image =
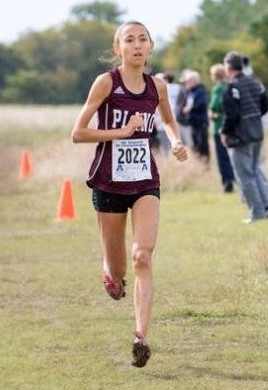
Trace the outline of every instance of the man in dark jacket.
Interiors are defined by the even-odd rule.
[[[254,221],[266,218],[268,211],[268,182],[263,170],[262,153],[264,134],[262,120],[262,116],[268,109],[267,94],[262,83],[253,76],[248,76],[243,73],[243,58],[239,53],[233,52],[229,52],[224,59],[224,64],[229,80],[228,84],[223,97],[224,120],[221,134],[221,138],[224,145],[230,148],[230,155],[232,163],[242,195],[246,202],[250,211],[250,217],[242,222],[250,223]]]
[[[192,134],[194,145],[195,150],[201,158],[203,158],[204,162],[209,162],[210,155],[209,144],[209,137],[208,128],[209,124],[208,115],[208,106],[207,91],[204,86],[201,82],[199,73],[195,71],[188,71],[185,76],[185,85],[187,92],[186,104],[183,109],[183,113],[188,116],[189,123],[192,128]]]

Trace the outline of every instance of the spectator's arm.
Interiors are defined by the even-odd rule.
[[[261,114],[262,115],[266,114],[268,110],[268,99],[267,92],[264,88],[261,94],[260,104]]]
[[[239,123],[240,119],[240,93],[238,89],[234,86],[233,85],[229,85],[226,89],[224,94],[223,97],[223,109],[224,115],[223,126],[221,132],[223,134],[230,134],[234,133],[235,129]]]

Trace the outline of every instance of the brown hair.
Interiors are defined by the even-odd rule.
[[[217,80],[224,80],[226,76],[225,69],[223,64],[218,63],[213,65],[210,68],[210,73],[214,75]]]
[[[125,26],[132,25],[138,25],[144,27],[148,35],[151,42],[152,42],[152,39],[150,34],[148,30],[144,24],[138,21],[132,20],[133,21],[129,21],[125,23],[124,23],[118,27],[115,33],[114,38],[114,42],[117,43],[119,42],[119,39],[121,31]]]
[[[167,71],[165,72],[163,77],[166,82],[169,83],[173,83],[175,80],[175,75],[171,72]]]

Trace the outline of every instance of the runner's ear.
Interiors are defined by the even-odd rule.
[[[113,52],[117,55],[120,55],[120,48],[118,43],[116,42],[114,42],[112,48],[113,48]]]

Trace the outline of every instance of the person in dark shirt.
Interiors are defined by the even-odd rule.
[[[180,127],[181,141],[182,139],[183,144],[192,150],[194,149],[194,145],[192,132],[192,128],[189,122],[189,114],[183,112],[185,106],[187,102],[187,91],[185,85],[185,80],[188,72],[192,70],[189,69],[185,69],[182,73],[179,80],[179,90],[177,98],[176,107],[176,117]]]
[[[208,163],[210,159],[209,141],[208,124],[209,126],[208,111],[208,107],[207,90],[201,82],[199,73],[196,71],[188,71],[185,76],[185,83],[187,94],[186,104],[183,109],[183,113],[188,115],[188,120],[190,125],[192,129],[192,134],[194,145],[194,149],[204,162]]]
[[[268,209],[268,182],[263,169],[262,158],[262,151],[264,135],[262,120],[262,116],[267,110],[267,94],[265,89],[261,82],[251,75],[245,75],[243,72],[243,58],[238,52],[228,52],[224,59],[224,63],[227,74],[229,78],[229,82],[223,96],[223,100],[224,120],[221,133],[221,138],[224,145],[229,148],[232,163],[243,198],[246,202],[250,212],[249,218],[244,219],[243,222],[248,223],[267,218]]]
[[[157,106],[170,141],[175,158],[182,162],[188,158],[186,150],[178,138],[179,130],[177,123],[172,113],[165,81],[151,76],[146,71],[147,61],[153,48],[153,42],[147,28],[139,22],[131,21],[120,26],[115,33],[113,48],[115,54],[121,61],[121,65],[97,77],[91,88],[87,99],[74,125],[72,136],[74,143],[98,142],[95,157],[90,167],[87,184],[92,190],[92,201],[97,214],[98,225],[100,230],[103,254],[103,283],[107,292],[113,299],[118,300],[125,296],[125,277],[127,269],[126,231],[128,210],[131,209],[133,243],[132,248],[132,262],[135,275],[134,288],[134,299],[136,328],[132,351],[132,365],[143,368],[152,354],[147,341],[147,336],[151,313],[153,293],[152,256],[156,243],[159,219],[160,182],[157,168],[151,148],[151,139],[153,134],[155,113]],[[96,112],[98,113],[98,124],[97,129],[91,127],[90,122]]]

